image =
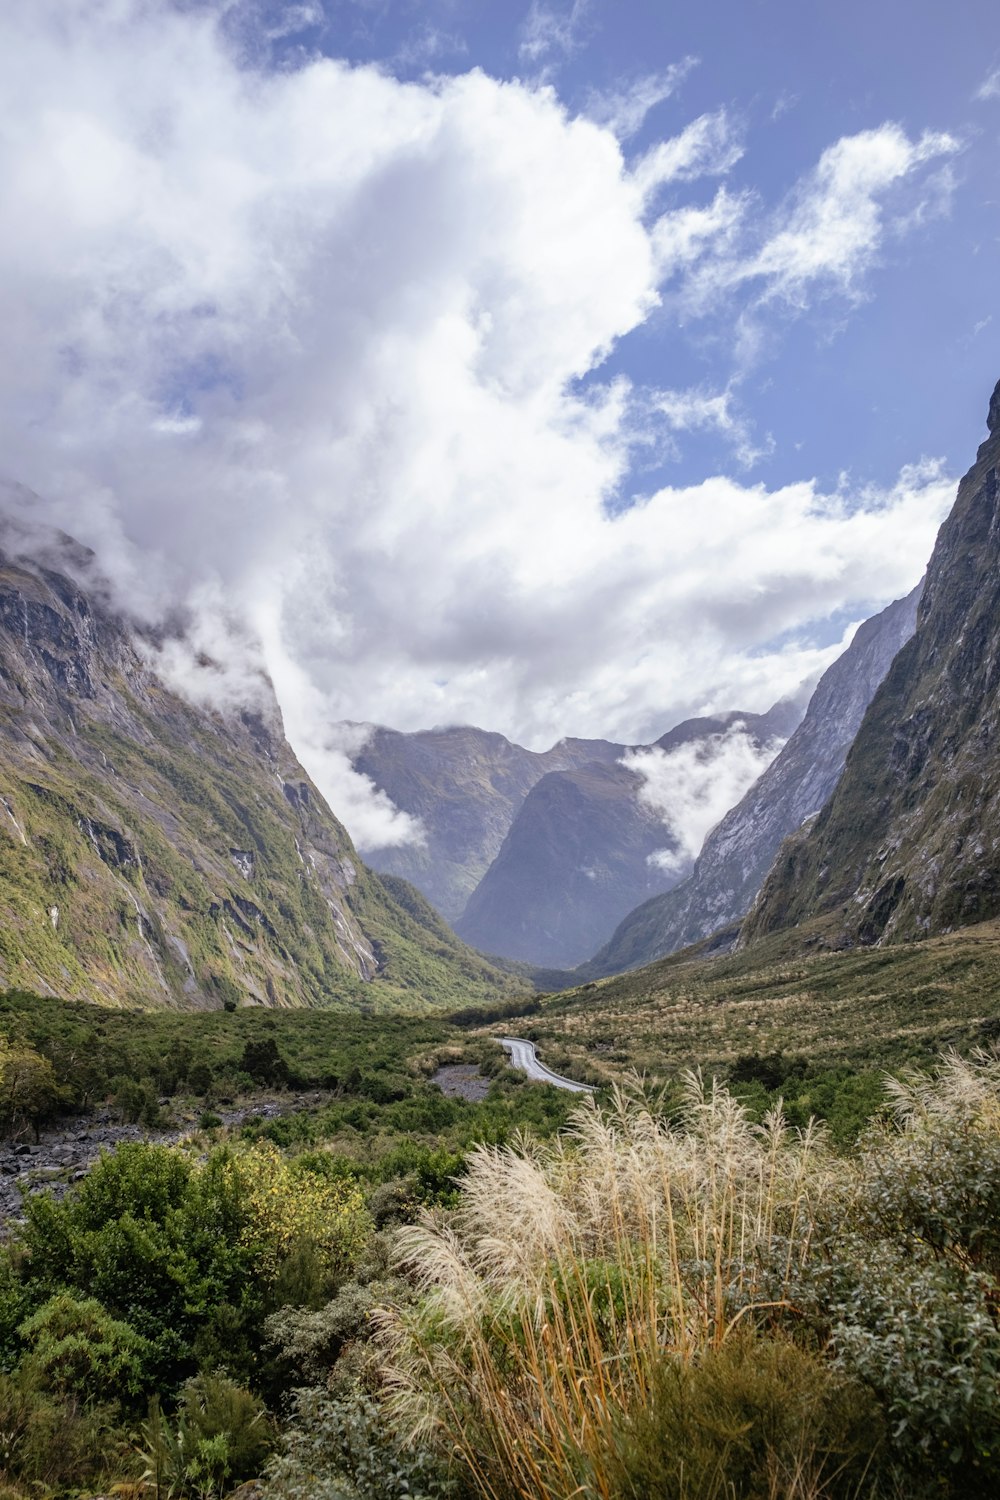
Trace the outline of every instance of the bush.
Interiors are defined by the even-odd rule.
[[[740,1336],[702,1354],[695,1363],[667,1357],[657,1368],[646,1402],[628,1415],[619,1428],[607,1465],[613,1493],[625,1500],[713,1500],[749,1500],[758,1496],[817,1497],[855,1499],[872,1466],[883,1423],[873,1395],[860,1383],[838,1374],[819,1357],[782,1340]]]
[[[34,1494],[74,1489],[120,1478],[133,1466],[134,1456],[123,1434],[114,1429],[109,1411],[96,1405],[85,1410],[75,1397],[61,1398],[52,1392],[39,1389],[27,1371],[12,1375],[0,1373],[0,1481],[30,1488]]]
[[[441,1462],[418,1445],[398,1440],[375,1401],[358,1391],[336,1398],[323,1390],[297,1391],[290,1425],[284,1435],[281,1454],[272,1461],[265,1475],[262,1500],[404,1500],[458,1500],[459,1486]]]
[[[65,1395],[74,1394],[84,1403],[127,1401],[140,1393],[144,1370],[153,1350],[127,1323],[113,1319],[95,1298],[78,1300],[66,1292],[50,1298],[40,1309],[22,1323],[18,1331],[27,1348],[24,1364],[33,1372],[39,1387]]]
[[[680,1109],[671,1121],[620,1094],[604,1114],[591,1099],[579,1107],[562,1142],[473,1151],[449,1223],[403,1229],[398,1244],[420,1301],[391,1313],[385,1338],[395,1421],[432,1436],[439,1452],[456,1454],[475,1495],[523,1500],[583,1493],[618,1500],[674,1495],[691,1500],[896,1493],[984,1500],[1000,1490],[1000,1055],[981,1053],[968,1062],[946,1057],[937,1073],[892,1084],[895,1120],[875,1126],[855,1158],[835,1157],[814,1131],[792,1132],[773,1114],[758,1126],[735,1099],[689,1075]]]

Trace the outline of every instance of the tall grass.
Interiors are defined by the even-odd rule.
[[[456,1473],[479,1500],[846,1500],[856,1496],[994,1497],[1000,1484],[1000,1054],[979,1050],[969,1060],[947,1054],[935,1072],[886,1081],[888,1109],[850,1158],[834,1154],[819,1129],[790,1130],[778,1109],[758,1126],[725,1090],[688,1073],[680,1116],[667,1120],[636,1091],[617,1093],[609,1109],[584,1101],[559,1141],[479,1149],[470,1161],[457,1212],[404,1231],[400,1254],[420,1293],[413,1307],[385,1314],[382,1341],[392,1417],[402,1430],[452,1456]]]
[[[662,1402],[665,1360],[684,1370],[790,1301],[791,1284],[808,1255],[816,1212],[835,1181],[835,1167],[820,1130],[790,1131],[778,1110],[756,1127],[728,1092],[689,1073],[680,1120],[666,1121],[634,1092],[619,1091],[606,1111],[587,1101],[578,1108],[563,1139],[544,1146],[525,1140],[508,1149],[481,1147],[470,1160],[460,1208],[446,1228],[427,1222],[404,1231],[401,1253],[424,1294],[417,1307],[387,1319],[388,1372],[396,1414],[414,1432],[446,1444],[488,1500],[565,1500],[573,1494],[607,1500],[620,1493],[609,1461],[631,1419]]]

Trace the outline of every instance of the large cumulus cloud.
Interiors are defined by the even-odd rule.
[[[910,587],[922,568],[951,487],[933,465],[906,471],[893,491],[824,494],[809,480],[776,491],[722,477],[636,497],[627,483],[634,449],[653,440],[648,423],[691,425],[698,413],[752,448],[730,392],[634,393],[625,379],[599,381],[607,351],[649,316],[669,279],[690,274],[694,300],[787,276],[793,230],[797,301],[807,298],[810,276],[830,279],[800,195],[790,201],[788,226],[754,214],[747,194],[692,198],[699,172],[723,176],[743,150],[722,111],[630,164],[611,128],[568,114],[552,89],[469,74],[412,84],[322,57],[281,73],[253,68],[222,39],[210,7],[180,10],[155,0],[37,0],[0,18],[0,207],[7,230],[0,251],[0,310],[7,355],[0,370],[3,468],[46,498],[34,507],[98,549],[125,605],[147,620],[186,606],[197,650],[225,657],[251,633],[276,684],[293,741],[365,843],[412,836],[415,830],[348,776],[337,720],[379,720],[405,729],[470,719],[535,744],[568,732],[643,741],[692,709],[765,706],[827,662],[813,623],[846,610],[859,614]],[[852,287],[884,229],[881,194],[954,148],[944,136],[909,145],[894,126],[840,151],[852,163]],[[163,667],[190,688],[191,656],[174,643]],[[892,168],[862,172],[861,157],[886,155]]]

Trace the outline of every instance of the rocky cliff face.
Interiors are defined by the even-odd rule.
[[[955,506],[941,529],[929,566],[914,636],[898,656],[865,715],[835,792],[814,823],[784,845],[742,932],[745,939],[821,917],[826,940],[837,946],[889,942],[942,932],[1000,914],[1000,428],[1000,384],[989,407],[989,436],[959,487]]]
[[[531,752],[496,734],[466,725],[408,734],[377,727],[353,761],[355,769],[371,778],[396,806],[420,818],[427,836],[424,845],[361,851],[372,868],[411,880],[450,922],[462,914],[468,899],[498,853],[520,807],[532,787],[549,771],[572,769],[590,763],[614,763],[626,747],[599,740],[565,739],[545,753]]]
[[[90,555],[59,533],[28,541],[12,522],[0,530],[0,983],[112,1004],[217,1006],[226,1001],[279,1005],[349,1003],[392,1007],[406,991],[413,998],[455,1000],[505,983],[459,944],[419,897],[406,887],[390,890],[361,865],[348,837],[302,769],[284,738],[280,714],[264,682],[258,708],[225,717],[197,708],[170,692],[155,675],[133,634],[92,589],[73,580],[93,571]]]
[[[742,799],[709,834],[689,878],[628,914],[604,948],[580,971],[588,979],[644,965],[702,939],[743,917],[750,907],[784,838],[822,807],[835,786],[866,709],[896,655],[914,631],[920,586],[904,599],[895,602],[860,627],[847,651],[821,677],[802,721],[780,753]]]
[[[461,936],[478,949],[552,968],[571,968],[585,958],[637,903],[676,884],[690,869],[690,861],[676,865],[668,872],[649,858],[659,851],[676,849],[678,842],[661,816],[639,797],[645,779],[617,759],[611,763],[586,765],[574,770],[549,772],[529,791],[496,858],[455,926]],[[798,720],[799,710],[783,703],[765,715],[737,712],[685,721],[658,740],[655,747],[668,753],[682,746],[709,742],[739,721],[756,748],[787,736]]]

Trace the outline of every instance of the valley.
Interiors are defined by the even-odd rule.
[[[814,687],[759,714],[733,710],[682,720],[651,744],[565,738],[541,753],[472,726],[406,733],[369,728],[349,770],[422,837],[391,848],[374,871],[288,741],[274,684],[248,661],[238,701],[226,700],[210,653],[191,654],[180,623],[144,627],[114,605],[97,557],[64,533],[5,520],[0,539],[0,1500],[395,1500],[649,1500],[650,1495],[758,1500],[956,1500],[992,1494],[1000,1477],[1000,1330],[994,1296],[1000,1261],[1000,848],[996,833],[1000,648],[1000,385],[981,445],[918,587],[863,622]]]

